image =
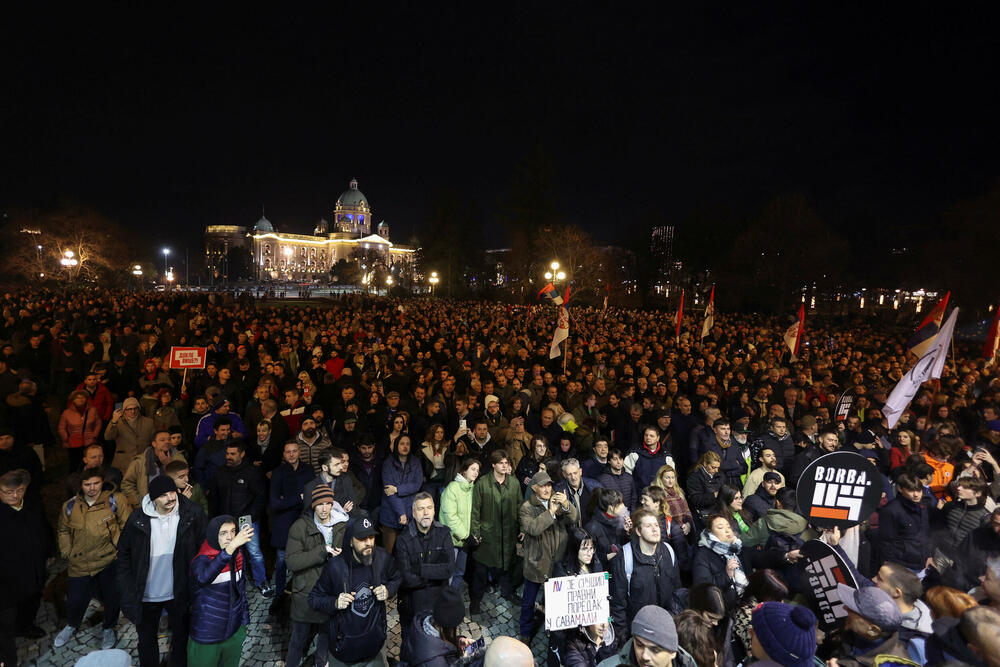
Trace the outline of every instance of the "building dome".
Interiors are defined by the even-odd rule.
[[[356,179],[352,179],[349,184],[349,189],[342,193],[338,199],[335,206],[336,209],[347,209],[354,208],[366,210],[370,208],[368,201],[364,195],[358,188],[358,184]]]
[[[271,222],[266,219],[263,215],[262,218],[255,223],[252,229],[253,233],[260,233],[275,232],[274,228]]]

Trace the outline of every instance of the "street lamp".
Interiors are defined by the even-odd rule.
[[[164,257],[164,265],[165,273],[169,270],[167,264],[167,259],[170,253],[171,252],[169,248],[164,247],[162,250],[162,253]]]
[[[435,286],[439,283],[438,275],[436,271],[432,271],[430,276],[429,281],[431,285],[431,292],[433,296]]]
[[[141,266],[137,264],[133,267],[132,273],[133,275],[137,277],[137,278],[142,276],[143,271],[142,273]]]
[[[393,279],[391,275],[389,276],[387,276],[386,281],[387,286],[391,286],[393,283]]]
[[[559,270],[560,266],[559,261],[553,261],[550,265],[550,270],[545,272],[544,276],[546,280],[557,282],[564,280],[567,277],[564,271]]]

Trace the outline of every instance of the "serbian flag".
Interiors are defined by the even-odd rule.
[[[560,305],[557,326],[551,344],[549,358],[551,359],[561,355],[560,344],[568,338],[569,332],[569,317],[567,308]]]
[[[684,291],[682,288],[682,292],[676,318],[676,338],[678,342],[680,337],[681,327],[683,315],[684,297]]]
[[[786,331],[783,336],[784,341],[792,353],[790,360],[795,362],[800,349],[802,336],[804,329],[804,323],[805,315],[804,304],[801,304],[799,309],[797,322],[793,323]]]
[[[551,300],[551,302],[558,306],[563,303],[563,298],[559,296],[558,292],[551,282],[544,286],[538,294],[537,298],[541,298],[544,296]]]
[[[906,347],[917,357],[922,357],[926,351],[930,348],[939,332],[950,295],[950,290],[944,296],[927,315],[906,343]]]
[[[714,325],[714,284],[711,290],[710,298],[705,313],[705,318],[703,324],[701,335],[701,340],[708,336]]]
[[[983,356],[987,361],[986,367],[997,361],[998,348],[1000,350],[1000,307],[998,307],[995,313],[991,326],[987,335],[985,344],[983,350]]]

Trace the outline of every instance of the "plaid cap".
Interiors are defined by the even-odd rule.
[[[898,628],[902,621],[902,614],[898,607],[889,594],[874,586],[868,586],[857,590],[844,584],[838,584],[838,594],[844,606],[877,626],[884,631],[890,632]]]

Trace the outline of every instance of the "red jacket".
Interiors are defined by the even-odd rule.
[[[103,383],[98,383],[96,390],[88,399],[89,403],[95,408],[102,422],[107,423],[109,422],[113,412],[114,402],[114,398],[109,389]],[[80,383],[75,390],[85,391],[90,394],[84,383]]]
[[[69,448],[75,448],[84,447],[96,442],[102,422],[95,408],[88,403],[86,409],[83,413],[74,406],[70,406],[63,411],[58,424],[58,430],[63,446]]]

